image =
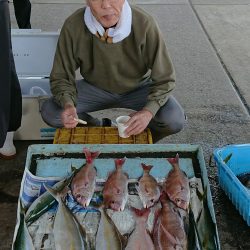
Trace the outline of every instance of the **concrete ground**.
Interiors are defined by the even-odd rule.
[[[191,0],[133,0],[133,2],[152,14],[158,22],[163,34],[176,69],[177,85],[174,94],[184,108],[188,117],[188,123],[183,131],[175,135],[163,139],[160,143],[187,143],[198,144],[202,146],[209,176],[221,245],[221,249],[250,249],[250,229],[246,223],[221,189],[218,183],[217,171],[213,161],[210,164],[209,159],[215,148],[230,144],[250,143],[250,72],[249,68],[250,62],[250,0]],[[0,223],[1,227],[0,234],[0,249],[10,249],[16,218],[16,204],[25,162],[26,153],[28,145],[43,142],[39,141],[15,141],[18,153],[16,159],[8,161],[0,160],[0,206],[1,212]],[[62,26],[64,19],[83,4],[81,0],[32,0],[32,27],[48,31],[58,30]],[[99,116],[114,118],[118,111],[113,112],[107,111],[98,112]],[[10,3],[12,27],[16,27],[12,4]]]

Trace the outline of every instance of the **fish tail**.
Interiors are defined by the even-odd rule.
[[[167,160],[175,169],[177,167],[178,169],[179,159],[179,155],[178,152],[174,158],[167,158]]]
[[[94,151],[96,152],[91,152],[91,157],[93,160],[97,158],[99,156],[100,152],[101,151]]]
[[[143,217],[147,218],[150,212],[150,209],[146,208],[142,209],[138,209],[134,207],[131,207],[132,210],[137,217]]]
[[[153,167],[152,165],[147,165],[143,163],[141,163],[142,169],[143,167],[144,172],[149,173],[150,171]]]
[[[115,163],[116,169],[122,168],[122,167],[125,162],[126,158],[123,158],[119,159],[115,159]]]
[[[86,162],[90,164],[91,163],[98,157],[100,153],[99,151],[93,152],[91,152],[88,148],[84,148],[83,151],[85,155],[86,161]]]

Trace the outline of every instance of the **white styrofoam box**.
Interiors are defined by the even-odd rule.
[[[22,102],[23,100],[22,109],[22,121],[21,126],[15,133],[14,139],[25,140],[36,140],[53,138],[53,136],[55,129],[51,128],[43,122],[40,112],[41,106],[43,101],[51,96],[49,81],[49,75],[51,71],[56,47],[59,34],[59,32],[44,32],[38,29],[32,29],[28,30],[12,30],[12,46],[16,69],[20,84],[22,93]]]
[[[42,77],[48,77],[51,71],[52,66],[56,47],[59,34],[59,32],[46,32],[39,30],[25,29],[23,30],[12,30],[11,34],[12,38],[12,47],[15,63],[17,73],[18,77]]]
[[[50,97],[51,95],[49,84],[49,79],[19,79],[21,87],[22,95],[22,121],[21,126],[15,133],[14,139],[21,140],[33,140],[48,139],[53,138],[54,133],[55,129],[50,128],[42,119],[40,112],[43,101]]]

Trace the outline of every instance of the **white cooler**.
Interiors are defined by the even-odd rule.
[[[16,69],[20,84],[22,93],[22,123],[20,128],[15,133],[14,139],[21,140],[32,140],[51,139],[54,135],[55,129],[50,127],[42,120],[40,112],[41,105],[44,100],[51,96],[49,81],[49,76],[52,66],[59,33],[60,32],[46,32],[36,29],[32,29],[30,30],[12,30],[12,41],[13,51]]]

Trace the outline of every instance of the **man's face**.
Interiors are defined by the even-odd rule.
[[[90,8],[92,13],[100,24],[105,28],[109,28],[117,24],[117,23],[120,18],[121,13],[124,2],[124,0],[88,0],[87,3]]]

